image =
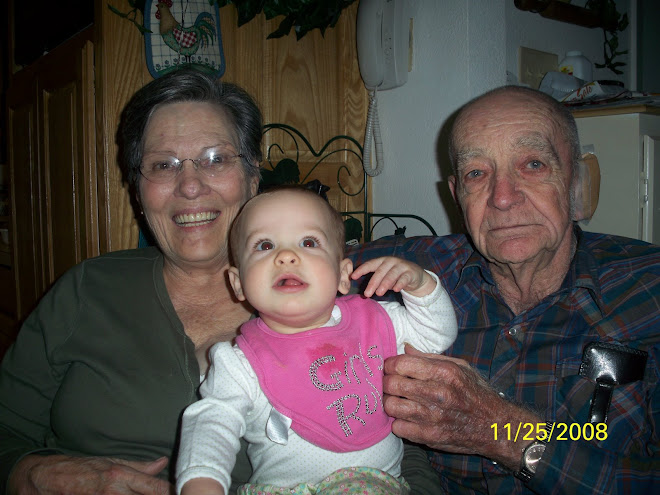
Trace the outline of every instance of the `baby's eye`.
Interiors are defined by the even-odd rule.
[[[301,247],[310,248],[314,247],[318,247],[318,241],[312,237],[308,237],[308,238],[303,239],[300,244]]]
[[[265,240],[257,243],[256,248],[258,250],[270,250],[274,248],[274,244],[271,241]]]

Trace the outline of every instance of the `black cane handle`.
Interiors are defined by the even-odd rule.
[[[616,386],[626,384],[643,379],[648,354],[647,352],[617,344],[591,342],[585,347],[579,374],[596,382],[596,388],[592,397],[589,418],[591,423],[606,422],[613,391]]]

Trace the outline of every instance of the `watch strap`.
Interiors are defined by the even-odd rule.
[[[534,473],[528,469],[524,466],[522,466],[519,470],[513,474],[524,483],[528,483],[533,477],[535,473]]]
[[[531,446],[540,444],[547,445],[550,433],[553,429],[555,423],[551,421],[547,421],[545,427],[545,435],[543,439],[538,438],[528,445],[522,450],[521,455],[520,467],[518,471],[513,474],[524,483],[528,483],[534,477],[535,473],[526,467],[525,462],[525,455],[527,451]]]

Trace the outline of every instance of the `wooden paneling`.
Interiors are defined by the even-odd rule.
[[[42,270],[39,209],[39,189],[37,105],[36,96],[36,81],[27,74],[21,74],[10,89],[7,96],[8,106],[8,152],[9,156],[13,223],[12,227],[13,253],[13,270],[21,276],[16,279],[16,311],[18,319],[24,316],[32,307],[41,293],[42,280],[41,276]]]
[[[315,143],[324,143],[330,138],[339,134],[348,134],[359,139],[364,133],[364,118],[366,114],[366,92],[359,75],[355,42],[356,3],[343,12],[335,28],[327,29],[323,37],[318,29],[313,31],[298,41],[292,32],[288,37],[267,40],[267,35],[278,26],[280,18],[266,21],[262,14],[243,26],[237,27],[236,11],[233,5],[220,9],[223,45],[227,67],[223,79],[241,84],[260,101],[266,123],[280,122],[293,126]]]
[[[91,189],[87,185],[96,183],[95,168],[89,158],[94,155],[93,148],[89,150],[90,142],[89,135],[95,136],[94,119],[94,106],[87,96],[93,88],[93,60],[88,56],[92,51],[91,30],[78,36],[69,43],[58,48],[42,59],[37,79],[39,94],[40,118],[40,160],[42,184],[41,198],[42,220],[41,229],[44,247],[45,265],[45,289],[69,268],[83,260],[98,254],[98,234],[95,223],[88,225],[88,220],[97,216],[95,188]]]
[[[95,38],[96,114],[97,124],[96,146],[97,154],[96,160],[99,183],[98,189],[100,248],[102,253],[136,247],[138,243],[138,231],[127,190],[122,183],[122,179],[117,160],[117,148],[115,138],[122,110],[132,95],[141,87],[152,79],[148,71],[145,60],[144,38],[133,24],[108,10],[108,3],[124,13],[132,10],[127,0],[95,0]],[[142,22],[138,15],[138,22]]]
[[[367,108],[367,94],[359,74],[355,38],[357,7],[357,1],[343,12],[336,26],[326,30],[323,37],[318,29],[311,32],[298,41],[292,32],[288,37],[267,40],[267,35],[277,28],[280,18],[268,21],[261,15],[239,28],[235,8],[231,6],[220,9],[223,44],[226,61],[226,69],[223,79],[237,83],[253,94],[261,104],[266,123],[283,123],[298,129],[318,151],[328,140],[337,135],[348,135],[363,142]],[[341,194],[336,183],[338,170],[343,165],[347,164],[351,173],[342,172],[342,185],[352,192],[358,191],[362,185],[363,177],[360,167],[349,152],[335,153],[315,170],[313,177],[332,187],[328,195],[332,205],[344,211],[362,210],[364,203],[364,195],[348,196]],[[299,162],[303,177],[317,161],[311,153],[303,153]],[[265,150],[270,146],[278,136],[274,133],[265,135]],[[289,156],[296,154],[293,141],[287,140],[292,146],[282,151]],[[278,145],[288,142],[277,140]]]
[[[16,297],[14,273],[12,268],[4,265],[0,265],[0,313],[5,315],[11,319],[15,319],[15,313]]]
[[[94,154],[94,141],[89,138],[95,134],[94,121],[94,107],[89,105],[93,87],[93,60],[91,56],[91,29],[78,35],[14,76],[8,94],[10,139],[9,154],[12,188],[14,228],[14,266],[17,272],[17,315],[20,320],[32,309],[41,295],[62,273],[75,264],[99,252],[96,220],[96,176],[91,158]]]
[[[16,320],[5,315],[0,312],[0,358],[1,360],[6,351],[13,341],[14,341],[17,330],[17,324]]]
[[[343,12],[335,28],[326,29],[324,37],[316,30],[297,41],[293,33],[284,38],[267,40],[267,35],[276,29],[280,19],[266,21],[262,13],[239,29],[235,7],[230,5],[220,9],[222,42],[227,67],[222,79],[239,84],[254,96],[260,104],[266,123],[286,123],[301,131],[317,149],[336,135],[347,134],[362,142],[367,108],[366,92],[359,75],[355,43],[356,3]],[[104,131],[97,134],[97,159],[99,178],[99,217],[101,252],[136,247],[138,238],[138,231],[126,189],[121,184],[121,176],[116,161],[117,151],[114,139],[121,111],[133,93],[152,79],[146,67],[143,38],[133,24],[111,13],[103,0],[96,0],[96,70],[97,126]],[[363,209],[363,199],[361,195],[340,200],[336,184],[337,170],[343,162],[352,162],[347,153],[337,153],[331,157],[320,179],[333,188],[330,195],[334,204],[345,210]],[[360,169],[355,169],[341,181],[351,190],[357,190],[362,183]],[[122,12],[130,11],[128,0],[111,0],[112,5]],[[301,169],[309,168],[315,161],[310,154],[302,156]],[[267,135],[264,150],[271,143]]]

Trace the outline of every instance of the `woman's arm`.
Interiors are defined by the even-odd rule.
[[[66,456],[60,450],[51,448],[51,439],[56,437],[51,424],[54,400],[60,393],[61,382],[66,378],[70,363],[54,357],[70,338],[80,314],[80,294],[86,293],[81,287],[83,269],[75,268],[62,276],[55,286],[45,296],[23,325],[16,341],[5,356],[0,369],[0,494],[36,494],[59,493],[85,494],[100,493],[125,493],[130,487],[135,493],[152,494],[168,493],[171,488],[170,484],[155,477],[169,463],[165,457],[148,462],[130,462],[116,459]],[[83,393],[78,402],[70,407],[84,408],[86,398]]]
[[[401,467],[401,475],[410,486],[412,495],[439,495],[444,493],[440,482],[440,478],[435,470],[430,464],[427,454],[424,448],[418,445],[404,441],[404,455]]]
[[[0,368],[0,494],[5,492],[10,473],[15,464],[29,454],[38,453],[59,453],[55,450],[46,448],[46,439],[50,431],[50,414],[54,397],[58,391],[63,370],[50,364],[48,352],[49,345],[56,345],[70,326],[69,318],[78,314],[72,298],[64,298],[61,302],[61,312],[52,310],[57,304],[54,293],[59,289],[55,288],[47,294],[37,308],[28,316],[19,333],[16,341],[9,349],[5,355]],[[23,469],[17,465],[13,472],[14,479],[27,480],[27,473],[23,467],[37,465],[47,458],[43,455],[36,455],[22,462]],[[67,273],[57,287],[67,286],[64,291],[75,288],[76,284],[72,277]],[[51,322],[55,331],[47,337],[42,322]],[[22,483],[13,482],[14,489],[19,488]]]

